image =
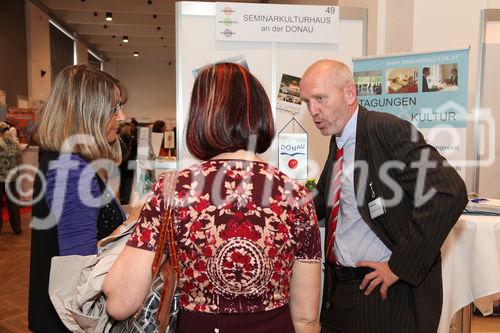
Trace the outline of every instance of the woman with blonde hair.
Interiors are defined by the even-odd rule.
[[[101,168],[105,164],[119,163],[121,159],[121,151],[117,131],[121,122],[125,119],[122,108],[127,99],[127,92],[120,82],[105,72],[83,65],[75,65],[63,69],[55,80],[50,95],[42,112],[36,135],[40,147],[39,160],[39,169],[35,179],[33,197],[29,305],[29,328],[36,333],[54,333],[67,331],[55,312],[48,295],[48,283],[52,256],[79,255],[88,255],[97,253],[97,241],[107,236],[125,220],[125,214],[113,193],[106,185],[107,172]]]
[[[319,229],[313,203],[307,200],[307,190],[257,156],[269,148],[275,133],[270,103],[263,87],[255,77],[239,64],[223,63],[208,67],[199,74],[193,87],[186,130],[186,144],[190,152],[202,162],[180,172],[176,183],[173,216],[173,223],[180,274],[178,286],[180,291],[180,308],[177,332],[214,333],[319,332],[318,318],[321,250]],[[135,313],[145,298],[151,283],[151,268],[163,214],[165,201],[164,178],[160,177],[142,211],[133,235],[111,269],[102,288],[107,297],[107,311],[116,319],[121,320]]]
[[[0,122],[0,194],[0,232],[3,225],[3,213],[2,215],[4,195],[5,196],[9,215],[9,221],[14,234],[21,234],[21,229],[20,212],[19,207],[16,202],[15,177],[12,177],[11,173],[14,168],[16,168],[18,159],[21,155],[21,150],[13,130],[6,122]]]

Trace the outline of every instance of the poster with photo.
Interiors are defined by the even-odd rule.
[[[308,163],[308,146],[307,133],[281,133],[279,136],[279,169],[292,179],[299,180],[303,180],[307,179]]]
[[[415,67],[398,67],[396,68],[391,68],[387,69],[386,73],[386,77],[387,93],[390,94],[415,93],[418,93],[418,69]]]
[[[448,64],[436,64],[438,65],[429,64],[423,67],[422,72],[422,92],[450,91],[456,91],[458,88],[458,63],[450,63]]]
[[[300,82],[301,78],[287,74],[283,74],[281,79],[280,86],[278,91],[277,100],[277,109],[295,114],[299,113],[301,108],[302,100],[300,97]]]
[[[358,96],[373,95],[380,95],[382,92],[382,71],[366,71],[362,72],[354,72],[354,79],[356,87],[357,94]]]
[[[353,59],[355,83],[358,89],[358,97],[359,105],[369,110],[391,113],[412,123],[422,134],[426,140],[442,154],[463,178],[465,178],[466,157],[468,77],[469,48],[444,51],[400,54],[375,57],[357,58]],[[365,93],[360,88],[372,82],[377,82],[379,77],[383,78],[381,94]]]

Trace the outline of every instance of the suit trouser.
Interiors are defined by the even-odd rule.
[[[389,288],[387,300],[383,301],[380,294],[380,285],[375,288],[370,295],[365,295],[359,288],[363,276],[369,272],[363,271],[356,277],[342,276],[339,280],[339,274],[335,273],[334,265],[326,265],[325,270],[325,284],[321,314],[321,333],[386,333],[390,332],[399,333],[416,332],[416,326],[411,301],[411,290],[405,283],[398,281]],[[330,283],[331,288],[327,287],[326,283]]]
[[[4,196],[6,197],[7,205],[9,216],[9,221],[13,231],[16,233],[22,232],[21,231],[20,210],[18,206],[7,193],[6,186],[9,186],[10,192],[12,195],[17,196],[15,189],[16,182],[7,182],[9,183],[0,182],[0,232],[3,225],[3,220],[2,213]]]

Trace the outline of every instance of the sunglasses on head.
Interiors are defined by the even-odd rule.
[[[118,110],[122,108],[122,106],[126,103],[121,102],[115,106],[111,109],[112,113],[114,113],[118,112]]]

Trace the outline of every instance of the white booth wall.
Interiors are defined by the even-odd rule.
[[[479,183],[478,192],[482,195],[486,197],[500,198],[500,98],[498,92],[498,81],[500,77],[500,66],[498,65],[500,57],[500,21],[487,21],[485,28],[485,33],[483,82],[481,101],[484,108],[490,111],[495,122],[495,128],[490,126],[490,131],[494,131],[494,133],[482,133],[481,138],[481,150],[495,154],[489,159],[493,162],[479,168]]]
[[[496,125],[495,135],[490,135],[488,131],[481,133],[481,148],[486,152],[490,151],[494,152],[493,161],[487,165],[481,166],[479,173],[479,192],[482,196],[496,198],[500,198],[500,132],[498,129],[500,126],[500,100],[498,92],[498,86],[500,75],[500,70],[494,68],[498,66],[500,56],[500,43],[486,43],[484,50],[484,80],[482,102],[484,108],[490,110]],[[489,131],[494,129],[488,126]]]
[[[360,19],[340,20],[339,27],[339,44],[331,44],[283,43],[261,42],[228,42],[215,40],[215,3],[177,2],[177,9],[177,101],[177,137],[179,144],[178,155],[180,168],[188,167],[194,161],[185,148],[183,137],[192,87],[195,79],[192,70],[233,56],[244,55],[247,61],[250,71],[257,77],[264,87],[268,95],[275,114],[276,133],[280,131],[291,118],[290,112],[276,111],[276,97],[282,74],[287,74],[300,77],[306,68],[315,61],[326,58],[337,58],[352,67],[352,57],[361,56],[365,50],[364,21]],[[328,154],[329,137],[323,137],[316,128],[309,115],[306,108],[303,104],[301,111],[296,118],[308,132],[309,150],[309,172],[308,176],[318,178]],[[265,160],[276,166],[278,159],[277,151],[278,138],[276,137],[271,147],[263,156]]]

